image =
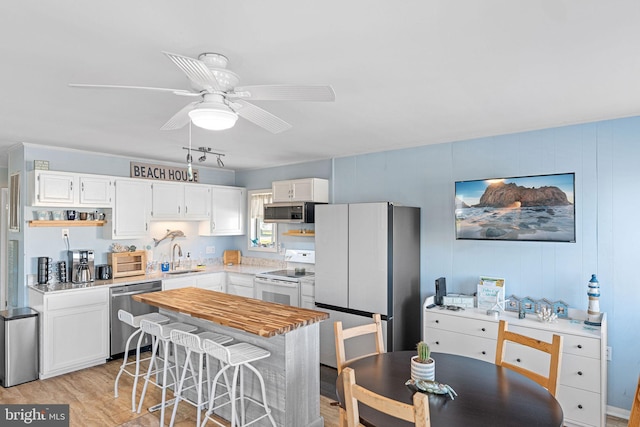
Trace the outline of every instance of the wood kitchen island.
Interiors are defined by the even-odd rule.
[[[135,300],[160,308],[163,313],[179,321],[195,325],[202,329],[222,333],[233,337],[235,341],[246,342],[259,346],[271,352],[271,357],[253,363],[263,375],[267,391],[267,401],[278,426],[300,427],[304,426],[315,427],[324,425],[320,415],[319,340],[319,322],[328,318],[328,314],[323,312],[261,301],[199,288],[191,287],[178,289],[134,295]],[[245,393],[258,397],[259,383],[250,375],[246,376]],[[270,425],[266,418],[254,425]],[[223,410],[220,415],[229,418]]]

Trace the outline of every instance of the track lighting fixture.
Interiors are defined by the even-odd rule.
[[[219,168],[224,168],[224,163],[221,158],[226,155],[222,153],[213,152],[210,147],[200,147],[196,149],[192,149],[190,145],[189,147],[183,147],[183,149],[188,150],[189,154],[188,153],[187,159],[190,166],[192,159],[190,156],[192,151],[197,152],[202,154],[198,159],[199,162],[203,162],[207,160],[206,154],[210,154],[216,156],[217,156],[217,164]]]

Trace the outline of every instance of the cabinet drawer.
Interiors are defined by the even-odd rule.
[[[425,331],[425,341],[429,344],[431,351],[445,353],[455,354],[474,358],[492,363],[495,361],[496,340],[469,335],[455,333],[453,332],[430,328]]]
[[[79,307],[96,304],[108,304],[108,288],[96,290],[85,290],[68,294],[53,295],[45,297],[45,310],[54,310]]]
[[[425,313],[424,324],[427,329],[433,328],[446,330],[479,337],[493,339],[495,344],[497,337],[498,324],[495,322],[472,319],[464,318],[431,311]]]
[[[600,359],[600,340],[595,338],[590,338],[576,335],[564,334],[562,350],[563,354],[570,354],[597,359]],[[532,328],[527,328],[513,325],[509,325],[509,330],[541,340],[548,342],[552,342],[553,331],[549,331]]]
[[[601,387],[600,360],[596,359],[577,356],[570,354],[563,354],[562,359],[562,364],[560,374],[560,384],[570,386],[584,390],[598,393]]]
[[[558,393],[558,399],[563,409],[565,421],[569,421],[574,420],[585,425],[599,426],[601,418],[600,399],[599,394],[560,385]]]

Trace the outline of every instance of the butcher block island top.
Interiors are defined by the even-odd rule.
[[[328,313],[253,299],[195,287],[183,288],[135,295],[131,297],[137,301],[161,308],[186,314],[225,326],[237,329],[263,337],[271,337],[289,332],[298,328],[322,321],[329,317]]]

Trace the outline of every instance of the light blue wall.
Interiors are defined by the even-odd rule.
[[[473,293],[479,274],[506,277],[507,294],[564,300],[574,308],[586,309],[588,302],[586,292],[591,273],[597,273],[601,286],[601,310],[607,312],[609,320],[609,345],[613,347],[613,361],[609,362],[608,405],[629,409],[640,369],[640,335],[638,331],[640,292],[634,278],[638,261],[636,248],[640,238],[640,228],[634,226],[634,214],[640,210],[637,187],[640,181],[640,118],[632,118],[428,146],[334,159],[330,176],[331,199],[336,203],[380,201],[389,201],[421,208],[421,284],[423,297],[434,292],[434,279],[441,276],[447,277],[447,291]],[[461,180],[559,173],[576,172],[576,243],[513,242],[456,240],[454,226],[454,182]],[[275,175],[280,179],[316,176],[302,165],[290,170],[279,168],[276,174],[266,170],[238,173],[238,182],[254,188],[268,187]]]

